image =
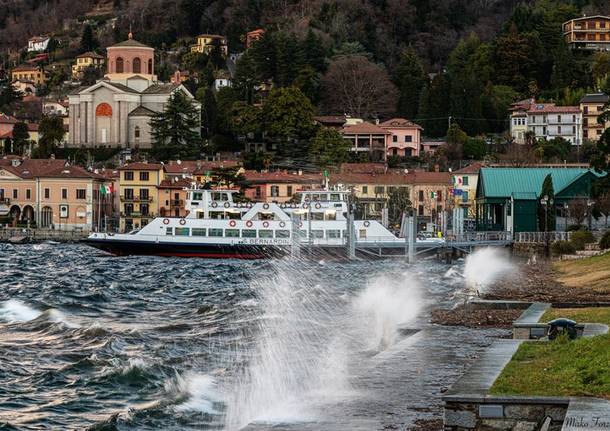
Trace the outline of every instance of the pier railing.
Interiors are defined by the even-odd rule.
[[[552,231],[554,232],[519,232],[515,233],[515,242],[520,243],[535,243],[539,244],[548,242],[563,241],[570,241],[573,232]]]
[[[31,241],[44,241],[48,240],[61,241],[78,241],[87,237],[89,233],[89,230],[75,228],[70,230],[52,229],[13,228],[0,228],[0,241],[7,241],[12,238],[19,238],[24,237]]]

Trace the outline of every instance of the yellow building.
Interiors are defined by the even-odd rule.
[[[11,82],[19,81],[24,82],[29,81],[36,85],[41,85],[45,83],[48,77],[46,72],[41,67],[35,66],[24,65],[14,68],[11,72]]]
[[[482,163],[473,163],[473,164],[453,172],[453,186],[454,208],[462,208],[464,219],[474,219],[476,216],[476,191],[479,173],[482,166]]]
[[[163,164],[148,163],[144,162],[142,163],[131,163],[119,169],[120,221],[119,226],[121,231],[127,232],[144,226],[155,217],[159,215],[158,188],[164,178]]]
[[[76,57],[76,64],[72,65],[72,78],[76,79],[80,78],[83,71],[88,67],[92,66],[98,68],[102,68],[104,64],[105,57],[94,52],[87,52]]]
[[[610,127],[610,121],[603,124],[598,123],[598,117],[603,111],[604,105],[610,100],[609,96],[603,93],[595,93],[591,94],[587,94],[581,98],[579,103],[583,118],[582,122],[583,134],[583,140],[598,141],[606,128]]]
[[[209,54],[214,47],[215,46],[219,46],[223,55],[226,57],[228,54],[228,48],[227,41],[226,37],[220,35],[210,34],[204,34],[197,36],[196,40],[197,40],[196,44],[191,46],[191,52],[195,52]]]
[[[610,17],[599,15],[593,16],[586,16],[569,20],[563,24],[563,34],[566,42],[572,49],[599,50],[606,50],[610,49]]]

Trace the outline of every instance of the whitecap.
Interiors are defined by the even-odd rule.
[[[25,322],[33,320],[40,316],[42,312],[31,307],[19,300],[15,299],[9,299],[11,300],[4,301],[0,307],[0,319],[1,319],[9,323],[21,322]]]
[[[211,375],[188,372],[183,375],[177,375],[170,382],[166,383],[166,391],[175,393],[178,399],[183,402],[175,406],[175,411],[195,411],[210,414],[220,414],[213,405],[223,401],[214,378]]]

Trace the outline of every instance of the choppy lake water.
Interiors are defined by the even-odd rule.
[[[144,257],[112,257],[80,245],[53,244],[19,245],[0,244],[0,429],[38,430],[55,429],[137,430],[276,429],[347,430],[412,429],[414,419],[438,417],[441,413],[440,392],[458,378],[485,346],[504,331],[445,327],[429,324],[429,310],[454,303],[454,292],[463,287],[460,262],[453,269],[429,259],[411,267],[401,261],[343,262],[243,261]]]

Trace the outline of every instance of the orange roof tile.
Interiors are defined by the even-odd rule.
[[[156,163],[139,162],[136,162],[120,167],[119,170],[160,170],[163,166],[162,164]]]
[[[382,128],[377,125],[367,122],[363,122],[357,124],[345,126],[342,130],[342,134],[379,134],[384,135],[391,133]]]

